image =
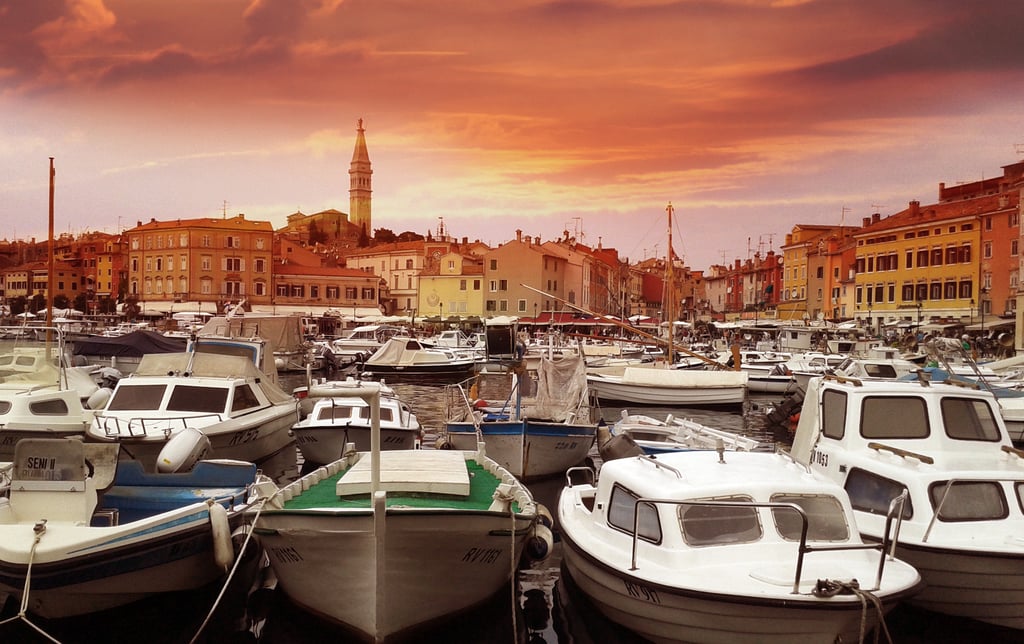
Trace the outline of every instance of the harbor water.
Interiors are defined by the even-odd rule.
[[[342,629],[294,606],[274,586],[273,576],[262,564],[261,557],[253,551],[225,590],[218,584],[201,592],[149,599],[117,610],[59,622],[32,619],[33,624],[53,638],[48,638],[20,619],[0,627],[0,642],[138,642],[147,644],[189,642],[256,642],[275,644],[352,641]],[[487,642],[517,644],[613,644],[645,641],[610,621],[592,607],[561,569],[561,549],[555,524],[555,550],[547,560],[522,566],[515,581],[472,613],[449,621],[433,630],[415,634],[414,642]],[[1024,642],[1023,633],[900,606],[885,621],[890,641],[903,643]],[[668,414],[785,445],[791,440],[790,427],[770,424],[765,412],[781,400],[781,396],[750,397],[742,411],[717,411],[702,409],[637,408],[628,410],[664,419]],[[441,386],[423,380],[387,383],[413,408],[425,430],[425,447],[431,447],[442,425],[444,398]],[[553,510],[565,479],[557,477],[528,485],[537,500]],[[296,477],[301,469],[301,457],[291,450],[269,465],[281,482]],[[604,407],[596,411],[610,424],[621,416],[622,407]],[[281,382],[286,391],[305,383],[303,375],[284,375]],[[508,391],[482,388],[479,396],[499,403]],[[10,600],[4,608],[4,618],[18,611]],[[216,611],[207,615],[223,589]],[[424,589],[423,602],[430,602],[430,589]],[[887,641],[884,631],[878,641]],[[593,460],[600,462],[594,449]]]

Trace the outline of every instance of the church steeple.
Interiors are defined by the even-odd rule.
[[[366,144],[362,117],[357,122],[357,137],[349,171],[350,179],[350,203],[349,222],[364,229],[367,235],[372,235],[371,204],[371,184],[372,170]]]

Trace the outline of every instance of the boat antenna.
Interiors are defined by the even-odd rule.
[[[668,215],[668,247],[666,271],[666,285],[665,306],[666,316],[668,323],[668,355],[667,359],[669,365],[674,364],[674,325],[675,319],[674,310],[674,283],[673,266],[674,262],[673,255],[672,230],[672,217],[674,209],[670,201],[665,209]]]

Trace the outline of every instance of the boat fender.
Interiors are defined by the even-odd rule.
[[[449,450],[453,449],[453,447],[450,438],[446,437],[437,441],[435,445],[436,449],[445,450]]]
[[[165,473],[186,472],[191,470],[195,463],[205,457],[210,449],[210,439],[200,430],[193,427],[187,427],[171,437],[161,450],[158,456],[156,465],[159,473]]]
[[[542,504],[538,503],[536,512],[537,520],[540,524],[552,529],[553,527],[553,518],[549,510]]]
[[[476,399],[472,406],[476,409],[482,409],[487,407],[489,403],[485,400],[481,399]]]
[[[234,550],[226,508],[212,500],[207,500],[213,540],[213,554],[215,564],[225,573],[234,560]]]
[[[99,388],[87,398],[87,407],[92,410],[97,410],[104,409],[112,394],[112,390],[108,388]]]
[[[526,542],[525,548],[527,556],[533,561],[543,561],[551,554],[553,547],[553,534],[550,528],[540,523],[535,523],[531,533]]]

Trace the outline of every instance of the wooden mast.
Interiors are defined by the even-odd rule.
[[[55,180],[54,157],[49,157],[49,210],[48,253],[49,257],[48,264],[47,299],[47,329],[46,336],[47,348],[49,352],[49,345],[53,340],[52,336],[54,325],[54,302],[56,278],[55,273],[54,238],[54,208]]]
[[[674,210],[670,201],[665,209],[668,215],[668,245],[667,260],[665,278],[666,285],[665,290],[665,297],[664,316],[668,322],[668,351],[667,364],[671,366],[674,362],[674,316],[673,312],[674,302],[673,248],[672,245],[672,217]]]

